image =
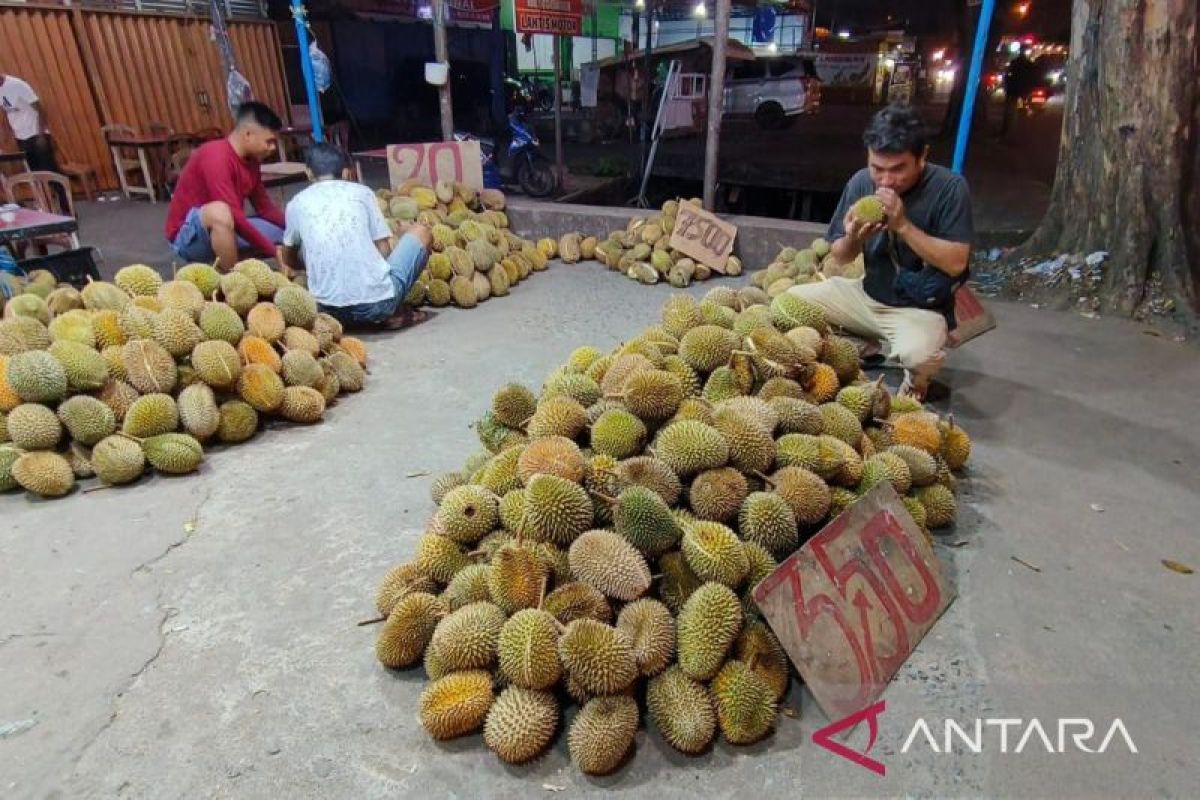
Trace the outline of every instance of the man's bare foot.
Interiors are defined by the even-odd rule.
[[[394,315],[384,322],[381,326],[384,330],[398,330],[416,325],[427,320],[430,316],[425,312],[417,309],[403,308]]]

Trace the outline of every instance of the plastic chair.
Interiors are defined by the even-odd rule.
[[[21,202],[23,192],[28,195],[30,201],[23,204],[43,212],[74,217],[75,213],[69,179],[65,176],[57,173],[45,171],[34,171],[6,177],[0,176],[0,183],[3,187],[4,194],[15,202]],[[80,247],[77,233],[57,234],[32,239],[34,246],[44,250],[46,245],[54,245],[69,249]],[[66,200],[66,208],[61,208],[62,197]],[[53,190],[56,186],[61,189],[61,193]]]
[[[153,178],[144,149],[124,146],[112,143],[112,138],[138,138],[137,132],[129,125],[114,124],[101,127],[104,140],[109,146],[111,155],[122,193],[127,200],[133,194],[143,194],[149,197],[152,203],[156,201]],[[128,175],[141,173],[142,184],[130,183]]]

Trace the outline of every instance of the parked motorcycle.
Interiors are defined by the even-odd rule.
[[[559,183],[551,160],[541,152],[538,138],[515,112],[508,115],[508,131],[507,144],[502,153],[498,153],[495,140],[476,136],[466,132],[455,132],[455,141],[477,141],[480,145],[484,185],[489,188],[502,189],[506,186],[515,185],[528,196],[538,198],[552,195]]]

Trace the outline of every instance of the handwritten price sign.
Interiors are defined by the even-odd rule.
[[[823,529],[755,588],[754,599],[829,719],[841,719],[876,702],[897,671],[954,598],[953,589],[944,581],[939,561],[889,483],[880,484]]]
[[[715,271],[724,274],[727,261],[732,251],[737,233],[737,227],[722,220],[697,205],[685,201],[680,203],[670,242],[670,247],[709,267]]]
[[[389,145],[386,150],[390,184],[394,190],[406,181],[414,179],[432,187],[442,180],[465,184],[478,190],[484,188],[480,147],[478,142],[436,142]]]

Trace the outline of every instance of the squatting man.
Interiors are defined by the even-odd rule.
[[[912,108],[892,105],[876,113],[862,137],[867,150],[867,167],[856,173],[845,187],[827,232],[833,259],[842,266],[863,255],[864,278],[839,277],[794,287],[789,292],[822,306],[830,323],[868,342],[871,353],[881,351],[892,362],[906,369],[900,393],[923,399],[932,377],[942,368],[948,332],[955,326],[954,292],[967,278],[973,227],[968,185],[961,175],[927,161],[929,146],[923,123]]]

